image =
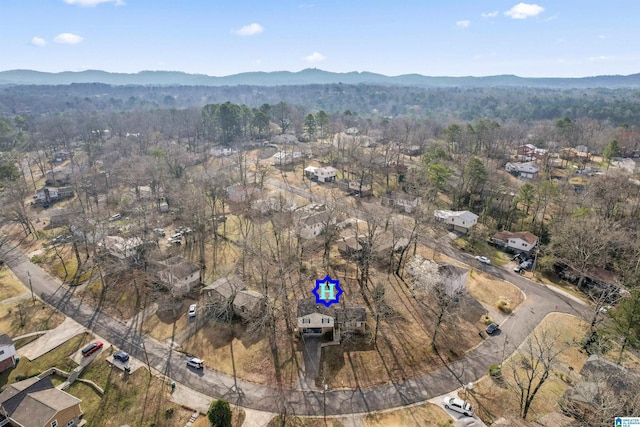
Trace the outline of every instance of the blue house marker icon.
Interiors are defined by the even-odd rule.
[[[618,417],[618,418],[615,419],[615,427],[622,427],[623,423],[622,425],[622,419]]]
[[[328,307],[339,302],[340,295],[344,292],[339,285],[339,280],[335,279],[331,279],[331,277],[327,275],[322,279],[317,279],[315,282],[315,286],[312,292],[314,294],[317,304],[322,304]]]

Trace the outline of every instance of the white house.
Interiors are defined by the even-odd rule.
[[[323,232],[327,223],[334,224],[337,222],[335,216],[331,216],[330,212],[326,211],[322,211],[320,212],[315,212],[299,217],[298,221],[299,229],[299,235],[304,239],[310,239],[314,238]]]
[[[496,233],[492,236],[491,241],[495,244],[512,249],[517,252],[529,252],[535,247],[538,241],[538,237],[529,232],[515,232],[504,231]]]
[[[16,363],[15,359],[16,351],[13,340],[6,334],[0,334],[0,372],[10,368],[14,367]]]
[[[36,190],[35,195],[36,201],[43,203],[49,203],[53,201],[61,200],[67,198],[73,197],[74,192],[72,187],[44,187],[44,188]]]
[[[420,197],[410,195],[405,193],[397,192],[393,192],[385,196],[381,196],[381,204],[384,206],[398,207],[402,209],[407,213],[410,213],[420,205],[421,201]]]
[[[526,178],[531,179],[536,177],[540,169],[538,165],[534,162],[520,163],[513,163],[509,162],[505,164],[505,169],[509,172],[521,178]]]
[[[477,224],[478,217],[479,216],[469,211],[461,211],[439,210],[435,210],[435,217],[440,221],[446,224],[455,231],[464,233],[468,233],[471,228]]]
[[[305,175],[306,176],[311,179],[320,182],[332,182],[336,180],[337,170],[334,168],[329,166],[325,167],[318,167],[310,166],[304,169]]]

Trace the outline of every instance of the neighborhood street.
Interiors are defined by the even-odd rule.
[[[272,412],[285,411],[290,414],[319,416],[358,413],[389,409],[424,401],[456,390],[463,384],[477,380],[487,374],[489,365],[498,363],[520,345],[540,321],[551,312],[561,312],[582,316],[588,314],[588,308],[574,298],[497,267],[483,265],[482,270],[513,283],[525,292],[526,300],[501,325],[502,333],[488,338],[458,361],[449,366],[419,377],[373,387],[344,390],[327,390],[324,396],[322,390],[311,390],[302,382],[296,390],[279,390],[238,380],[236,389],[232,377],[211,369],[200,372],[187,368],[184,355],[173,350],[171,345],[140,335],[136,322],[125,323],[100,312],[98,308],[85,304],[74,294],[74,290],[60,285],[42,269],[14,249],[14,256],[8,258],[8,265],[27,288],[31,285],[36,295],[62,312],[117,347],[125,350],[144,363],[178,383],[214,398],[224,397],[232,403],[248,408]],[[472,265],[473,257],[443,247],[437,249]]]

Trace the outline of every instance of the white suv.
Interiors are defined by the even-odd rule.
[[[469,403],[461,399],[448,396],[444,397],[444,407],[462,414],[466,416],[473,416],[474,412],[473,406]]]
[[[186,361],[187,366],[189,366],[197,369],[201,369],[204,367],[204,363],[201,359],[193,357],[189,357]]]

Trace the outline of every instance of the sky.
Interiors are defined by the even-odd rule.
[[[640,72],[640,0],[535,0],[529,3],[498,0],[299,0],[0,0],[0,70],[25,69],[52,72],[94,69],[131,73],[147,70],[165,70],[219,76],[255,71],[299,71],[308,67],[335,72],[367,71],[392,76],[415,73],[430,76],[478,76],[513,74],[525,77],[576,77],[619,74],[626,75]]]

